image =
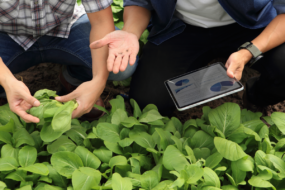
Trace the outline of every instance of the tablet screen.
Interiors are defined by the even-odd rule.
[[[227,76],[226,69],[220,62],[215,64],[211,65],[192,72],[181,75],[168,80],[165,82],[169,92],[170,92],[172,97],[178,106],[180,108],[206,100],[239,89],[243,89],[242,84],[234,79],[232,79]]]

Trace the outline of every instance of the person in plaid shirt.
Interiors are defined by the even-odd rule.
[[[92,120],[100,116],[102,112],[93,108],[94,103],[103,106],[104,104],[100,97],[105,87],[106,79],[115,80],[122,80],[129,77],[134,71],[135,67],[126,66],[119,71],[109,73],[106,66],[106,62],[108,54],[108,46],[95,50],[90,50],[89,43],[95,41],[115,30],[111,8],[112,0],[82,0],[82,5],[78,6],[76,0],[0,0],[0,89],[0,98],[7,97],[11,110],[17,114],[26,122],[39,122],[39,119],[25,112],[33,106],[39,106],[40,102],[31,95],[29,90],[24,83],[15,79],[12,73],[18,73],[42,62],[51,62],[65,65],[59,78],[68,95],[56,97],[58,101],[65,102],[74,99],[78,102],[79,106],[73,113],[72,118],[78,118],[84,114],[85,119]]]

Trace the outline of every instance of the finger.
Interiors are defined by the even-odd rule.
[[[105,37],[101,39],[91,43],[90,46],[91,49],[95,49],[100,48],[110,43],[110,39],[107,34]]]
[[[38,123],[40,122],[39,118],[38,118],[26,113],[24,110],[19,110],[21,111],[14,112],[21,117],[26,123],[32,123],[30,122],[34,123]]]
[[[40,104],[40,102],[34,97],[28,94],[25,94],[23,97],[24,100],[29,104],[33,106],[38,107]]]
[[[56,100],[62,102],[67,102],[71,100],[76,99],[76,94],[73,90],[73,92],[64,96],[59,96],[55,97]]]
[[[21,107],[25,110],[31,109],[33,106],[29,103],[24,100],[20,103],[20,107]]]
[[[122,64],[121,62],[120,70],[121,72],[125,71],[128,65],[129,57],[129,55],[125,55],[122,59]]]
[[[134,65],[136,61],[136,57],[137,55],[133,53],[131,53],[129,63],[130,65]]]
[[[113,66],[116,58],[114,53],[110,52],[107,60],[107,69],[110,73],[113,69]]]
[[[120,55],[118,55],[115,60],[113,68],[113,73],[116,74],[120,71],[119,70],[122,60],[122,56]]]
[[[77,118],[81,117],[84,113],[84,112],[81,105],[78,103],[79,104],[77,108],[73,111],[72,116],[73,120],[75,118]]]
[[[227,60],[226,66],[227,70],[227,74],[230,78],[234,78],[236,76],[234,74],[236,69],[236,65],[234,64],[230,64],[229,60],[228,62]]]

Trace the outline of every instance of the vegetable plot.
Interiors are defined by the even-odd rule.
[[[85,121],[80,123],[77,119],[71,120],[71,114],[77,105],[75,101],[71,101],[64,104],[51,99],[57,93],[49,90],[40,90],[34,96],[41,101],[41,106],[30,109],[30,113],[40,118],[40,124],[26,124],[10,111],[8,105],[0,106],[0,140],[1,144],[0,173],[0,189],[41,190],[58,190],[62,189],[75,190],[103,189],[126,190],[136,189],[145,190],[212,190],[221,189],[225,190],[270,189],[285,190],[285,139],[283,134],[285,130],[285,113],[273,113],[271,117],[265,117],[261,120],[261,113],[255,113],[245,110],[241,110],[237,104],[227,103],[214,109],[203,107],[203,115],[201,119],[191,119],[183,124],[175,117],[169,118],[160,116],[155,105],[148,105],[142,111],[135,101],[131,100],[133,111],[132,117],[126,112],[123,98],[119,96],[109,102],[112,106],[110,112],[101,107],[107,114],[98,120],[91,123]],[[268,128],[262,120],[266,121],[272,127]]]

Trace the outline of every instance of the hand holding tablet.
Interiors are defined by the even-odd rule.
[[[226,69],[222,63],[217,63],[210,65],[188,73],[172,78],[166,81],[165,82],[166,87],[176,106],[179,111],[182,111],[205,103],[228,95],[238,92],[244,89],[243,85],[235,79],[229,78],[227,75]]]

